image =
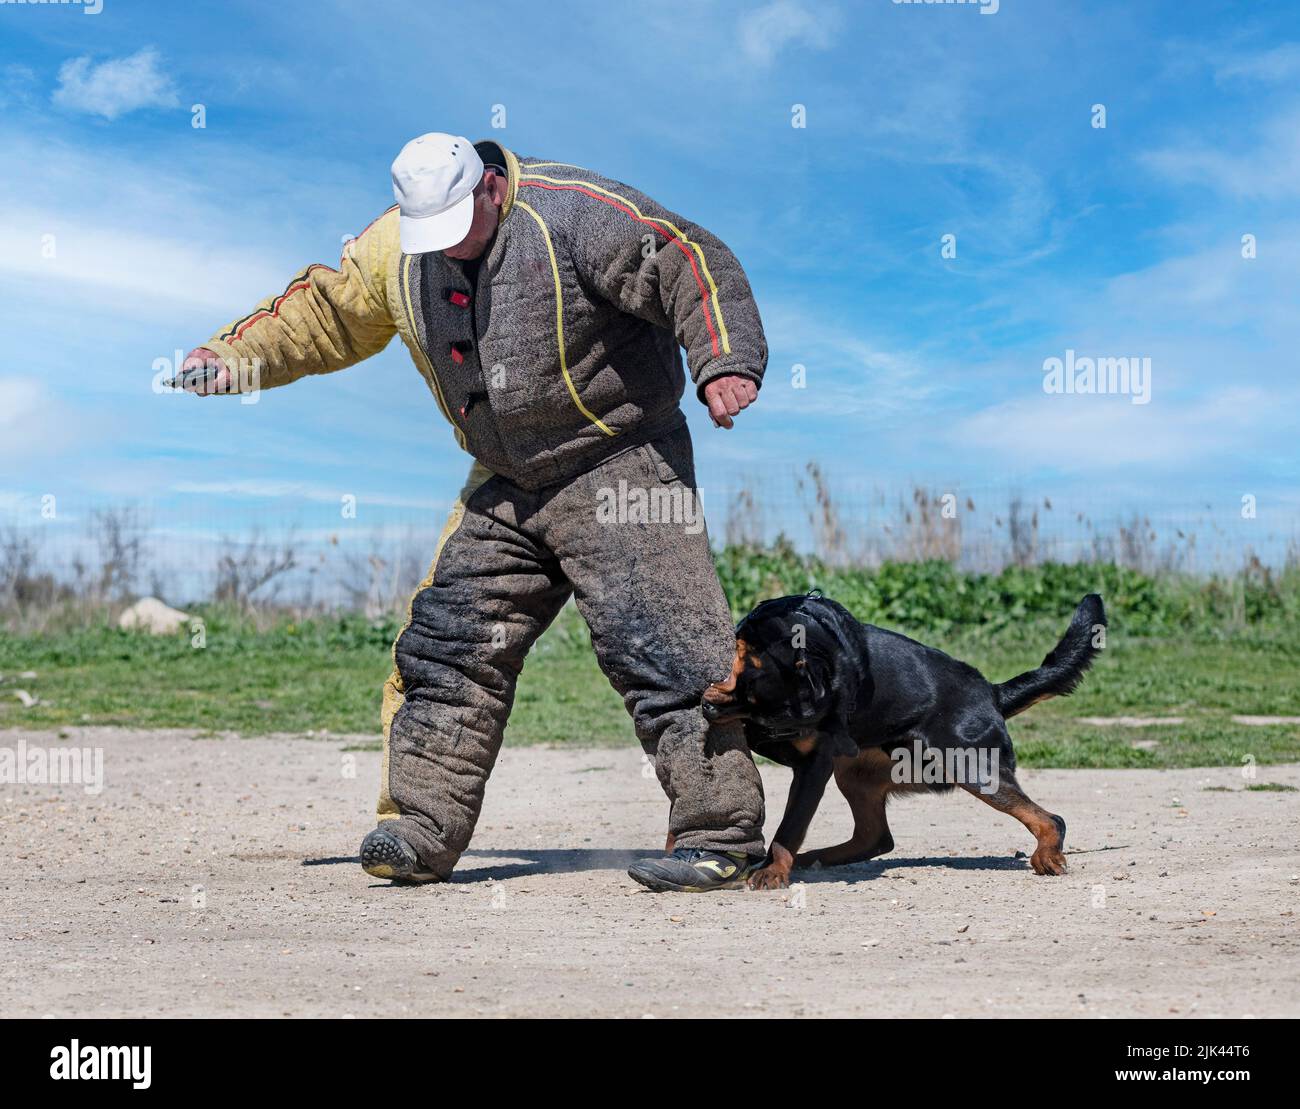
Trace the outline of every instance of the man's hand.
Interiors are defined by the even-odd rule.
[[[738,375],[723,375],[712,380],[704,387],[704,396],[711,416],[716,426],[728,429],[733,427],[733,417],[754,402],[757,396],[757,386],[751,379]]]
[[[180,377],[185,391],[205,395],[230,392],[232,380],[230,371],[219,355],[209,349],[201,347],[193,350],[187,354],[182,365]]]

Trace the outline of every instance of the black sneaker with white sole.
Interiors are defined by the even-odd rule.
[[[628,873],[634,880],[652,890],[663,892],[703,892],[742,886],[750,873],[761,861],[760,857],[737,853],[714,852],[698,849],[681,848],[664,857],[640,860],[629,867]]]
[[[414,849],[402,839],[381,825],[366,835],[360,849],[360,862],[365,872],[375,877],[401,882],[423,883],[440,881],[438,876],[422,869]]]

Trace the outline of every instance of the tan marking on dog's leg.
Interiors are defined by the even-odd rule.
[[[1017,819],[1035,836],[1038,845],[1030,860],[1033,870],[1039,875],[1060,875],[1066,872],[1066,862],[1063,852],[1063,821],[1029,799],[1013,776],[1003,772],[998,790],[992,794],[983,793],[977,784],[963,784],[962,788],[992,807]]]
[[[749,888],[757,890],[773,890],[788,887],[791,870],[794,864],[794,857],[787,849],[774,841],[770,849],[772,860],[770,864],[753,872],[748,879]]]
[[[836,759],[833,772],[837,786],[846,799],[854,818],[854,832],[848,840],[832,846],[803,853],[797,857],[796,866],[801,868],[814,865],[833,866],[862,862],[890,852],[894,845],[886,819],[886,799],[893,783],[890,777],[891,759],[880,749],[869,749],[853,759]]]

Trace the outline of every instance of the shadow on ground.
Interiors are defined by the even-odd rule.
[[[656,852],[615,849],[559,849],[540,848],[515,850],[469,850],[450,881],[457,883],[499,881],[531,875],[611,870],[624,870],[638,859],[655,856]],[[887,871],[923,868],[938,868],[962,871],[1016,871],[1030,869],[1027,859],[1002,856],[944,857],[880,859],[846,866],[795,870],[792,881],[810,883],[840,882],[853,883],[874,880]],[[302,866],[334,865],[339,864],[358,865],[356,856],[303,859]],[[473,859],[502,861],[480,866],[467,865]]]

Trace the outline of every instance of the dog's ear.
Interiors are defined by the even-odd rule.
[[[831,713],[823,723],[821,730],[827,738],[830,753],[837,757],[853,757],[860,753],[850,727],[852,711],[845,699],[838,697]]]
[[[798,695],[802,706],[806,708],[824,700],[830,687],[832,679],[831,668],[827,661],[816,654],[809,653],[805,647],[797,651],[794,665],[798,687]]]
[[[852,721],[858,710],[871,702],[874,692],[865,646],[854,632],[855,620],[839,606],[827,604],[827,623],[834,639],[831,689],[834,699],[832,714],[824,730],[830,739],[832,754],[854,757],[859,752],[852,734]]]
[[[851,722],[856,703],[842,691],[837,696],[831,713],[823,724],[822,729],[829,741],[830,753],[837,757],[852,757],[859,754],[858,746],[852,735]]]
[[[798,686],[798,695],[801,709],[806,712],[814,706],[824,703],[828,696],[835,694],[839,684],[838,667],[834,661],[818,653],[802,651],[795,663]],[[859,752],[847,726],[848,713],[843,707],[843,697],[836,696],[830,712],[818,727],[832,756],[854,756]]]

